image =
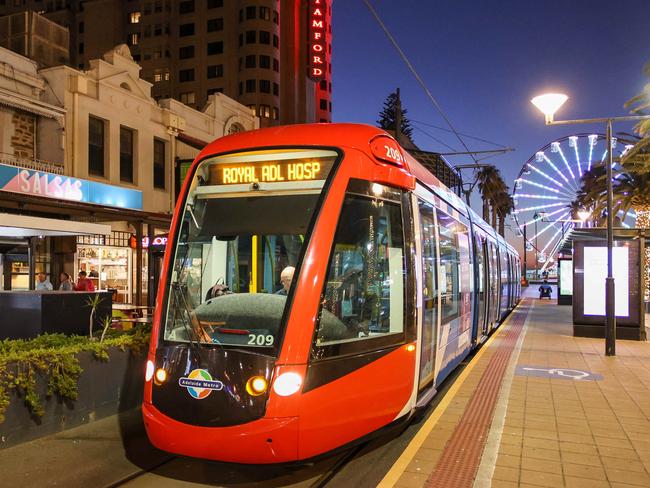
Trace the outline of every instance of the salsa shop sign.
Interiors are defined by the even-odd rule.
[[[66,176],[32,170],[8,165],[0,164],[0,191],[4,191],[41,197],[97,204],[123,208],[142,210],[142,191],[134,190]]]

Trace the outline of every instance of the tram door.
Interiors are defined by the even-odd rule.
[[[498,320],[499,312],[499,278],[498,257],[495,243],[488,242],[487,245],[489,264],[489,280],[488,284],[489,300],[489,310],[488,314],[489,318],[489,327],[494,328]]]
[[[478,329],[481,335],[486,336],[489,332],[489,321],[487,311],[487,291],[488,287],[487,278],[487,245],[485,237],[478,233],[477,234],[477,251],[476,255],[478,271],[478,281],[476,289],[478,296],[478,312],[477,316],[478,320]]]
[[[422,257],[422,310],[422,340],[419,377],[419,390],[425,389],[435,376],[435,364],[436,342],[437,302],[438,296],[437,285],[438,281],[436,276],[437,270],[437,260],[434,207],[423,201],[418,201],[420,218]]]

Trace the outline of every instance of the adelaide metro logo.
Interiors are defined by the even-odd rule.
[[[217,391],[222,390],[224,386],[222,382],[217,380],[214,380],[208,371],[203,369],[195,369],[186,377],[181,377],[179,380],[179,385],[187,389],[188,393],[195,399],[203,399],[209,396],[213,389]]]

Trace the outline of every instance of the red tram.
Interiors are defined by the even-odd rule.
[[[173,219],[164,262],[147,365],[143,413],[148,437],[157,448],[182,455],[237,463],[274,463],[304,460],[351,443],[410,416],[433,397],[440,382],[494,329],[519,300],[519,259],[516,251],[457,197],[383,131],[370,126],[346,124],[283,126],[228,136],[215,141],[200,153],[188,174]]]

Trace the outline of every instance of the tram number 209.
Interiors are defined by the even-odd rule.
[[[268,335],[258,334],[248,334],[248,345],[263,346],[272,346],[274,342],[274,336],[270,334]]]
[[[386,150],[386,152],[385,156],[389,159],[398,162],[402,162],[403,158],[399,150],[395,148],[391,147],[387,145],[383,145]]]

